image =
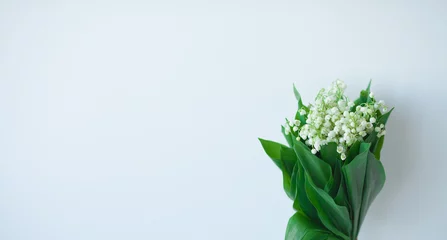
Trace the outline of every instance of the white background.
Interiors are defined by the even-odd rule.
[[[347,93],[353,98],[373,79],[372,89],[377,96],[396,108],[389,122],[382,160],[388,173],[386,186],[373,204],[361,231],[360,240],[397,239],[446,239],[447,196],[446,179],[447,164],[446,149],[447,3],[442,1],[315,1],[308,3],[297,1],[173,1],[15,1],[1,0],[0,9],[0,239],[9,240],[148,240],[188,239],[195,240],[283,240],[287,220],[293,213],[291,203],[283,192],[280,172],[264,153],[257,139],[261,137],[284,142],[280,133],[280,124],[297,111],[291,84],[296,83],[306,103],[313,98],[318,90],[340,77],[348,84]]]

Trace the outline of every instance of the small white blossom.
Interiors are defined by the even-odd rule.
[[[372,92],[370,92],[369,96],[370,98],[374,98],[374,93]]]
[[[364,120],[363,119],[360,123],[361,127],[364,128],[367,126],[367,122]]]
[[[384,130],[377,134],[378,137],[381,137],[385,135],[386,134],[386,130]]]
[[[361,141],[375,130],[381,136],[385,134],[384,125],[377,126],[377,111],[386,107],[383,101],[375,102],[374,94],[370,93],[370,98],[367,103],[363,103],[354,109],[355,103],[347,98],[344,94],[344,90],[347,86],[341,80],[337,80],[327,89],[322,89],[317,96],[314,104],[310,104],[307,112],[303,107],[299,111],[300,115],[308,114],[306,122],[301,122],[297,120],[287,122],[286,127],[286,133],[294,136],[298,140],[303,139],[305,143],[310,147],[313,154],[316,154],[325,145],[330,142],[334,142],[338,144],[337,151],[340,155],[342,160],[346,159],[346,152],[352,144],[357,141]]]
[[[335,131],[331,131],[328,133],[328,137],[333,138],[336,136],[336,132]]]

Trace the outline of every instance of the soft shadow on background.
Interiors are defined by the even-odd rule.
[[[407,202],[414,202],[416,199],[407,199],[403,195],[406,189],[412,190],[410,184],[414,184],[414,177],[419,174],[417,170],[418,156],[413,152],[418,148],[417,141],[413,141],[419,137],[412,127],[418,122],[411,122],[413,121],[409,116],[416,113],[414,109],[404,101],[399,104],[394,106],[395,108],[387,125],[387,134],[381,160],[385,168],[387,179],[384,187],[369,210],[368,214],[361,230],[368,229],[365,231],[361,231],[360,238],[367,234],[369,237],[373,236],[377,239],[387,239],[386,231],[379,230],[385,227],[389,224],[387,219],[395,215],[400,215],[394,211],[402,206],[402,201]],[[388,105],[393,105],[393,101],[388,101]],[[378,226],[377,230],[373,228],[369,226]],[[407,210],[414,211],[414,208]],[[390,95],[388,98],[393,99]]]

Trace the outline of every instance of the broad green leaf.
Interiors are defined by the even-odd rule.
[[[357,141],[350,147],[346,155],[347,155],[347,157],[344,161],[343,164],[345,165],[350,163],[359,153],[360,142],[358,141]]]
[[[301,239],[306,240],[314,240],[318,239],[325,240],[339,240],[341,239],[337,237],[331,233],[327,233],[319,231],[315,231],[313,232],[309,232]]]
[[[369,150],[370,148],[370,144],[361,143],[359,148],[359,152],[361,153]]]
[[[379,160],[380,160],[380,152],[383,146],[384,140],[384,136],[383,136],[379,138],[377,136],[377,132],[373,131],[373,132],[369,134],[369,135],[365,140],[365,142],[370,143],[371,143],[370,150],[370,151],[374,153],[375,157]],[[377,123],[378,125],[383,124],[385,125],[386,124],[389,117],[394,108],[382,115],[378,118]]]
[[[384,142],[385,136],[381,136],[378,141],[373,150],[374,155],[378,161],[379,159],[380,161],[381,154],[381,150],[383,146]]]
[[[297,159],[296,155],[293,149],[286,147],[281,146],[280,150],[281,158],[282,163],[283,161],[285,171],[287,172],[287,175],[283,174],[283,176],[290,176],[290,186],[288,187],[288,191],[286,191],[286,192],[291,200],[295,200],[295,187],[292,185],[293,181],[293,175],[295,164],[296,166]]]
[[[288,166],[292,165],[291,159],[285,158],[284,161],[281,157],[281,149],[284,148],[289,148],[286,146],[272,141],[266,140],[259,138],[260,141],[266,153],[273,161],[282,172],[283,178],[283,186],[286,193],[293,201],[294,197],[290,191],[291,180],[291,176],[293,169],[289,171],[290,167]]]
[[[391,110],[385,113],[378,118],[377,121],[378,124],[384,124],[384,126],[387,122],[390,115],[394,109],[393,107]]]
[[[283,146],[281,146],[280,151],[280,155],[282,161],[283,161],[286,170],[289,175],[292,175],[294,166],[297,161],[297,157],[295,151],[291,148]]]
[[[352,230],[352,236],[353,238],[357,236],[358,228],[359,228],[358,223],[359,223],[361,207],[363,194],[364,183],[366,174],[368,154],[369,152],[369,143],[361,143],[359,149],[363,150],[348,164],[344,165],[342,168],[343,175],[345,182],[348,197],[351,208],[351,218],[353,223]]]
[[[286,135],[284,126],[281,126],[281,131],[283,134],[286,140],[290,147],[293,147],[294,138],[292,134],[291,133],[287,134]]]
[[[294,166],[293,171],[291,176],[291,180],[290,193],[292,197],[293,195],[293,199],[291,199],[295,202],[297,198],[297,191],[298,186],[297,186],[299,183],[298,179],[299,169],[300,165],[298,161]],[[299,211],[300,211],[301,207],[299,206],[297,206],[296,210]],[[294,207],[295,209],[295,206]]]
[[[333,170],[337,164],[338,165],[340,160],[339,156],[341,155],[337,152],[337,145],[335,142],[331,142],[327,144],[322,146],[320,151],[321,159],[330,165]]]
[[[320,159],[310,152],[309,148],[303,143],[299,141],[294,141],[294,149],[299,161],[303,167],[306,173],[308,173],[318,188],[324,189],[326,185],[329,181],[332,175],[332,171],[330,165]]]
[[[285,240],[330,240],[341,240],[335,236],[323,227],[315,223],[301,212],[296,212],[289,220],[287,227],[286,232]]]
[[[376,110],[375,112],[377,116],[377,120],[378,119],[383,115],[380,110]]]
[[[329,188],[329,194],[333,197],[335,197],[339,190],[340,185],[341,171],[341,162],[340,155],[337,151],[337,144],[333,142],[331,142],[326,145],[322,146],[320,153],[321,159],[323,160],[331,166],[333,179],[332,184]]]
[[[372,132],[371,132],[365,140],[366,143],[371,143],[371,151],[373,150],[377,142],[377,135],[378,133],[374,131]]]
[[[296,178],[296,192],[295,199],[293,205],[294,209],[295,209],[302,212],[314,222],[316,223],[320,223],[320,221],[315,208],[309,200],[305,190],[305,171],[303,167],[299,161],[298,160],[296,166],[295,170],[296,172],[294,177]]]
[[[370,206],[383,187],[385,183],[386,177],[384,168],[381,162],[376,159],[373,154],[369,152],[368,154],[366,172],[366,176],[365,176],[363,192],[361,208],[358,226],[356,237],[358,234],[361,226],[363,222],[367,212]]]
[[[315,185],[307,173],[306,175],[306,192],[310,201],[315,207],[317,211],[319,217],[324,226],[336,235],[343,239],[348,239],[351,234],[352,230],[352,223],[350,219],[349,211],[345,206],[341,206],[337,205],[332,197],[326,192]]]
[[[273,141],[258,138],[260,141],[266,153],[274,162],[281,170],[283,167],[283,165],[281,159],[281,147],[283,147],[287,148],[288,147],[284,145]]]
[[[338,190],[338,191],[334,199],[337,205],[349,207],[347,208],[350,209],[349,201],[348,201],[346,193],[346,187],[343,174],[342,173],[341,175],[340,180],[340,184]],[[340,167],[339,171],[340,171],[341,174],[342,172]]]
[[[332,175],[331,175],[329,180],[326,184],[323,189],[324,191],[329,193],[334,186],[334,179]]]

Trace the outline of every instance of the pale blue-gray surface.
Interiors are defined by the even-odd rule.
[[[290,202],[282,191],[280,173],[264,153],[256,137],[281,140],[280,127],[285,117],[292,117],[296,107],[291,84],[295,83],[306,103],[320,90],[338,77],[348,83],[348,93],[353,97],[373,79],[372,89],[379,98],[396,107],[387,129],[388,135],[382,157],[387,173],[387,184],[371,208],[360,234],[360,240],[395,239],[444,239],[447,211],[445,141],[447,54],[447,4],[442,1],[311,1],[178,1],[23,1],[1,0],[0,9],[0,240],[103,240],[140,239],[163,240],[180,239],[203,240],[282,240],[288,219],[293,213]]]

